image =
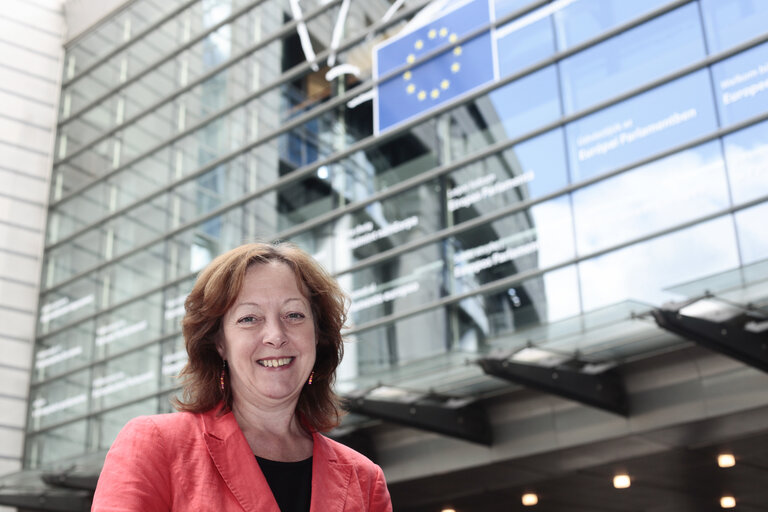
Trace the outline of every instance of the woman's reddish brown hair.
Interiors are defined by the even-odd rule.
[[[305,385],[299,397],[297,411],[305,424],[311,430],[323,432],[338,426],[343,413],[337,396],[332,389],[336,370],[343,354],[342,328],[346,320],[346,296],[337,283],[313,258],[293,244],[282,242],[278,243],[254,243],[243,245],[217,257],[202,271],[185,302],[186,313],[182,322],[182,330],[189,359],[180,374],[183,384],[183,397],[173,402],[179,411],[204,412],[212,409],[222,402],[228,410],[233,405],[230,387],[226,381],[225,391],[221,392],[220,383],[223,361],[216,349],[215,340],[221,328],[222,317],[233,304],[241,289],[247,269],[254,265],[276,262],[286,263],[294,271],[299,286],[311,304],[318,344],[312,385]]]

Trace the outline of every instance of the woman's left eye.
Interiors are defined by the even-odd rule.
[[[303,313],[297,312],[291,312],[293,313],[288,313],[287,316],[290,319],[301,319],[305,318],[305,315]]]

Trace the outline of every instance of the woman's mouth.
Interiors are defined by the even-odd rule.
[[[290,364],[294,359],[294,357],[284,357],[282,358],[274,358],[258,360],[257,363],[264,367],[271,368],[276,368],[284,366]]]

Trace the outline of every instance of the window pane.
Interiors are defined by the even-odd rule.
[[[670,0],[649,0],[637,1],[615,0],[580,0],[570,4],[555,13],[554,17],[557,32],[558,46],[561,51],[587,40],[666,4]]]
[[[733,200],[736,205],[768,194],[768,122],[764,122],[732,134],[724,138],[725,153]]]
[[[744,52],[712,66],[712,73],[715,86],[718,110],[720,114],[722,126],[727,126],[758,115],[768,111],[768,42]]]
[[[479,112],[487,127],[486,132],[478,132],[478,136],[491,139],[485,143],[514,138],[554,120],[561,115],[560,102],[556,70],[554,66],[550,66],[515,81],[491,92],[486,96],[475,100]]]
[[[633,239],[678,223],[693,219],[727,207],[729,202],[724,165],[718,141],[664,159],[613,177],[573,193],[578,250],[580,254],[585,254]]]
[[[573,181],[578,181],[621,166],[711,132],[716,129],[716,117],[713,104],[708,70],[701,70],[569,124],[566,129]]]
[[[737,212],[735,215],[738,232],[742,258],[745,265],[768,259],[768,237],[766,237],[766,219],[768,219],[768,201],[753,207]]]
[[[550,17],[545,17],[539,20],[522,25],[516,20],[500,27],[494,33],[496,40],[496,51],[498,56],[499,76],[503,77],[509,75],[541,60],[553,54],[555,50],[554,35]]]
[[[700,27],[697,6],[693,3],[680,8],[565,59],[560,64],[566,114],[587,108],[611,97],[616,96],[678,69],[705,56],[705,49]]]
[[[716,53],[763,34],[768,23],[768,3],[762,0],[700,0],[710,53]]]
[[[717,273],[736,268],[739,264],[737,247],[731,216],[725,216],[687,229],[644,242],[579,263],[583,308],[587,311],[629,300],[645,302],[658,306],[667,301],[687,298],[665,291],[674,286]]]

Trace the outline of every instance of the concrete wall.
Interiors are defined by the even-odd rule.
[[[40,272],[44,240],[48,186],[57,113],[65,27],[62,0],[3,0],[0,4],[0,412],[0,475],[21,469],[30,369],[34,339]]]

